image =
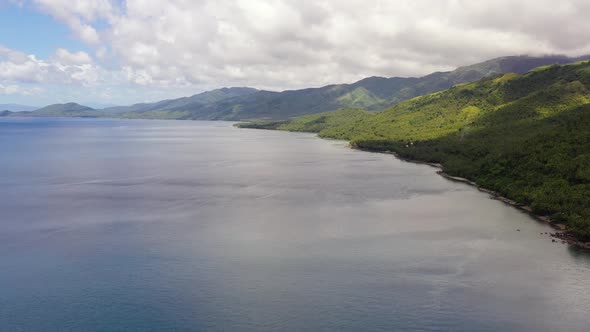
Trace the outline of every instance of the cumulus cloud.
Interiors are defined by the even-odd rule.
[[[0,82],[33,83],[56,84],[74,84],[91,85],[97,82],[101,79],[101,72],[105,71],[97,66],[93,65],[90,56],[84,52],[71,52],[65,49],[58,49],[55,54],[49,59],[38,59],[33,55],[28,55],[24,53],[1,46],[0,47]]]
[[[0,46],[0,82],[41,82],[47,71],[47,67],[44,63],[37,60],[33,55],[29,55],[4,47]]]
[[[11,61],[16,64],[0,75],[38,80],[48,75],[39,72],[60,70],[68,80],[88,82],[101,79],[102,75],[111,75],[130,84],[155,89],[187,89],[195,92],[216,87],[242,85],[273,89],[297,88],[342,82],[351,82],[367,76],[416,76],[469,64],[499,56],[519,54],[555,54],[578,55],[590,53],[590,20],[586,19],[590,8],[589,0],[489,0],[483,1],[461,0],[425,0],[399,1],[377,0],[302,0],[166,0],[30,0],[30,4],[68,25],[79,38],[87,43],[94,53],[95,64],[88,54],[57,51],[56,60],[62,67],[28,57],[23,61]],[[18,59],[23,54],[11,54]]]
[[[91,57],[85,52],[81,51],[75,52],[71,52],[62,48],[57,49],[55,57],[57,62],[68,65],[81,65],[93,63]]]

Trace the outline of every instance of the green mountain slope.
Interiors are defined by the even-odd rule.
[[[353,146],[376,151],[393,151],[402,157],[443,164],[445,172],[470,179],[482,186],[498,192],[504,196],[531,207],[536,214],[551,216],[554,221],[566,223],[571,231],[583,240],[590,240],[590,61],[573,64],[540,68],[524,75],[508,74],[457,86],[447,90],[406,101],[373,116],[339,121],[347,124],[342,128],[327,125],[313,130],[326,137],[350,139]],[[303,126],[311,124],[303,118],[290,121],[296,123],[303,121]]]
[[[101,111],[107,113],[118,114],[136,112],[142,113],[149,112],[162,112],[182,108],[196,108],[200,106],[217,102],[225,99],[248,95],[257,92],[258,90],[250,88],[235,87],[231,88],[225,88],[208,91],[188,97],[185,97],[177,99],[165,100],[153,103],[142,103],[129,106],[121,106],[106,108]]]

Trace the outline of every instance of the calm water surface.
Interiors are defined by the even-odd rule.
[[[588,331],[590,324],[590,256],[554,242],[545,234],[552,229],[466,185],[450,182],[435,174],[434,168],[399,161],[391,156],[350,150],[344,142],[317,139],[313,135],[239,129],[220,122],[30,119],[0,119],[0,331],[92,330],[97,331],[131,330],[340,331],[381,331],[404,330],[427,331],[557,331]]]

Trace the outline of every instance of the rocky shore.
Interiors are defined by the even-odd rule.
[[[575,236],[570,233],[566,232],[555,232],[557,233],[553,233],[549,234],[554,238],[556,238],[552,241],[556,242],[558,241],[554,240],[557,239],[562,241],[562,243],[567,243],[578,248],[587,249],[585,250],[590,250],[590,242],[583,242],[578,240]]]

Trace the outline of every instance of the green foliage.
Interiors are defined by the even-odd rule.
[[[365,108],[377,104],[384,102],[385,100],[379,98],[374,95],[364,87],[361,86],[341,96],[336,99],[339,104],[349,106],[347,107]]]

